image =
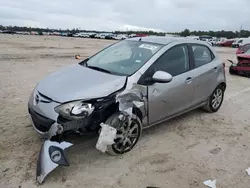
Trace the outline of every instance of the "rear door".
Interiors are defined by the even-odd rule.
[[[190,50],[193,54],[192,57],[192,61],[194,64],[194,79],[193,77],[194,85],[194,96],[193,105],[197,105],[207,100],[207,98],[211,95],[217,84],[217,77],[222,68],[220,65],[219,59],[215,58],[215,57],[211,50],[206,45],[198,44],[191,44],[189,46]]]

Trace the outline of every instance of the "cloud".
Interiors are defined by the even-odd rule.
[[[70,28],[93,29],[98,30],[125,30],[129,29],[138,30],[147,30],[166,31],[170,32],[183,30],[186,28],[193,30],[238,30],[242,24],[244,29],[250,29],[250,19],[249,14],[250,0],[204,0],[200,1],[194,0],[109,0],[55,0],[51,1],[47,0],[15,0],[7,1],[1,0],[0,13],[0,24],[7,25],[34,26],[65,29]]]

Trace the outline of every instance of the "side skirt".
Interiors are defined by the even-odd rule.
[[[184,114],[191,111],[206,105],[207,103],[208,102],[204,102],[200,104],[188,109],[183,111],[179,113],[177,113],[162,120],[156,122],[148,126],[142,128],[145,129],[146,129],[159,124],[166,121],[176,117]]]

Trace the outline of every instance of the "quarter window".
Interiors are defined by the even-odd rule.
[[[204,65],[212,61],[213,59],[213,55],[209,49],[208,47],[201,45],[192,45],[192,48],[194,56],[195,63],[195,67],[199,67]]]
[[[153,64],[154,72],[158,71],[159,70],[167,72],[173,76],[175,76],[183,73],[189,70],[189,64],[188,47],[185,45],[179,45],[172,48],[166,52]]]

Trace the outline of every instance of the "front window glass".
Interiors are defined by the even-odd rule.
[[[154,71],[158,71],[159,70],[167,72],[173,76],[176,76],[183,73],[188,71],[189,69],[189,64],[188,47],[185,45],[178,45],[180,46],[176,46],[170,49],[165,53],[157,60],[153,66]]]
[[[102,71],[103,70],[112,74],[120,75],[124,75],[128,76],[133,74],[147,62],[163,45],[154,43],[149,43],[141,41],[134,41],[126,40],[117,43],[107,48],[93,56],[88,60],[85,63],[87,67]]]

